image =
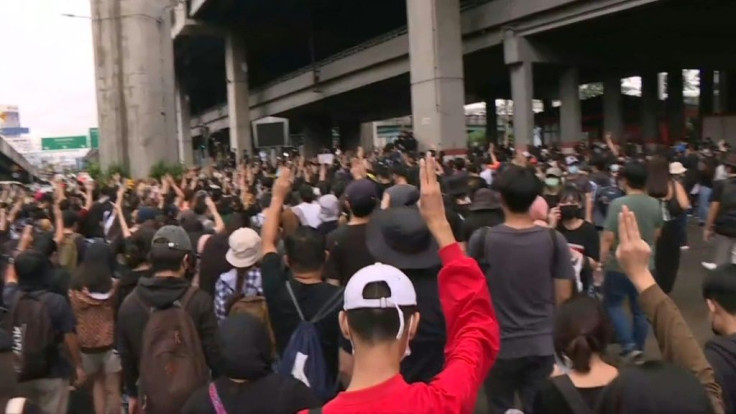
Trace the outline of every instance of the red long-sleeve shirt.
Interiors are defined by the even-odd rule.
[[[455,243],[439,251],[444,265],[438,276],[440,302],[446,319],[447,339],[445,350],[445,368],[428,384],[421,383],[407,384],[399,374],[380,384],[363,390],[341,393],[323,407],[323,414],[364,414],[387,413],[404,414],[445,413],[473,413],[477,394],[500,349],[500,333],[484,274],[479,268],[476,261],[464,255],[459,245]]]

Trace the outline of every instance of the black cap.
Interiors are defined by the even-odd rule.
[[[378,197],[377,193],[376,184],[372,181],[368,179],[361,179],[352,182],[348,185],[345,191],[345,195],[352,208],[356,208],[358,206],[365,206],[370,204],[375,205]]]
[[[492,190],[485,188],[481,188],[475,192],[474,198],[469,208],[470,211],[490,210],[501,209],[501,204],[500,195],[496,192]]]

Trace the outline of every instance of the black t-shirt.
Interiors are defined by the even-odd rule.
[[[244,412],[266,414],[292,414],[303,409],[319,407],[321,404],[308,387],[295,378],[282,376],[275,374],[270,374],[265,377],[252,382],[237,383],[225,378],[218,379],[214,383],[223,406],[230,413]],[[216,414],[209,395],[208,387],[203,387],[193,393],[183,408],[181,413],[188,414]]]
[[[538,393],[534,403],[534,412],[539,413],[572,414],[576,414],[570,407],[562,394],[552,381],[548,381]],[[591,409],[595,408],[598,398],[605,387],[592,387],[590,388],[576,388],[583,399]]]
[[[291,277],[290,271],[285,268],[281,256],[275,253],[268,253],[263,258],[261,264],[262,287],[268,305],[271,324],[275,337],[278,354],[282,355],[293,333],[300,321],[300,317],[291,299],[285,284],[289,280],[294,293],[305,318],[309,320],[314,317],[324,304],[334,297],[339,288],[327,283],[305,284]],[[326,363],[331,374],[336,375],[338,363],[338,340],[341,335],[339,330],[338,317],[339,311],[343,308],[340,300],[331,313],[316,324]]]
[[[358,225],[349,225],[343,226],[334,231],[330,236],[334,235],[331,246],[328,236],[328,240],[329,256],[325,265],[324,278],[338,280],[344,286],[352,276],[359,270],[366,266],[374,264],[376,261],[370,252],[366,244],[367,223]]]
[[[723,234],[733,238],[732,234],[736,234],[736,210],[736,177],[731,177],[725,180],[714,181],[713,190],[711,194],[709,202],[720,202],[720,207],[714,225],[714,233]]]
[[[594,225],[584,220],[582,225],[576,229],[572,230],[567,228],[560,222],[556,228],[566,239],[571,248],[596,261],[599,261],[600,251],[600,240],[598,232]],[[585,289],[592,280],[593,270],[585,259],[580,275],[580,278]]]
[[[480,210],[471,212],[470,212],[462,224],[462,241],[468,242],[473,233],[478,229],[482,227],[491,227],[500,224],[504,221],[504,216],[502,210]]]

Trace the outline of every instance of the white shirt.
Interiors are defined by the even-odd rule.
[[[493,172],[491,168],[487,168],[484,170],[479,174],[481,178],[483,178],[487,184],[487,185],[491,186],[493,179]]]
[[[299,219],[302,225],[311,227],[317,229],[322,222],[320,216],[321,208],[319,204],[315,202],[311,203],[307,203],[303,202],[292,209],[295,214]]]

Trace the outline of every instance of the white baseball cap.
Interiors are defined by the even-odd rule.
[[[398,268],[379,263],[363,267],[351,277],[345,289],[344,296],[344,310],[363,309],[383,309],[396,308],[399,319],[399,328],[396,338],[400,339],[403,333],[405,324],[403,313],[399,307],[404,306],[417,306],[415,289],[410,279]],[[376,282],[384,282],[389,286],[390,296],[376,299],[366,299],[363,295],[363,291],[366,285]]]

